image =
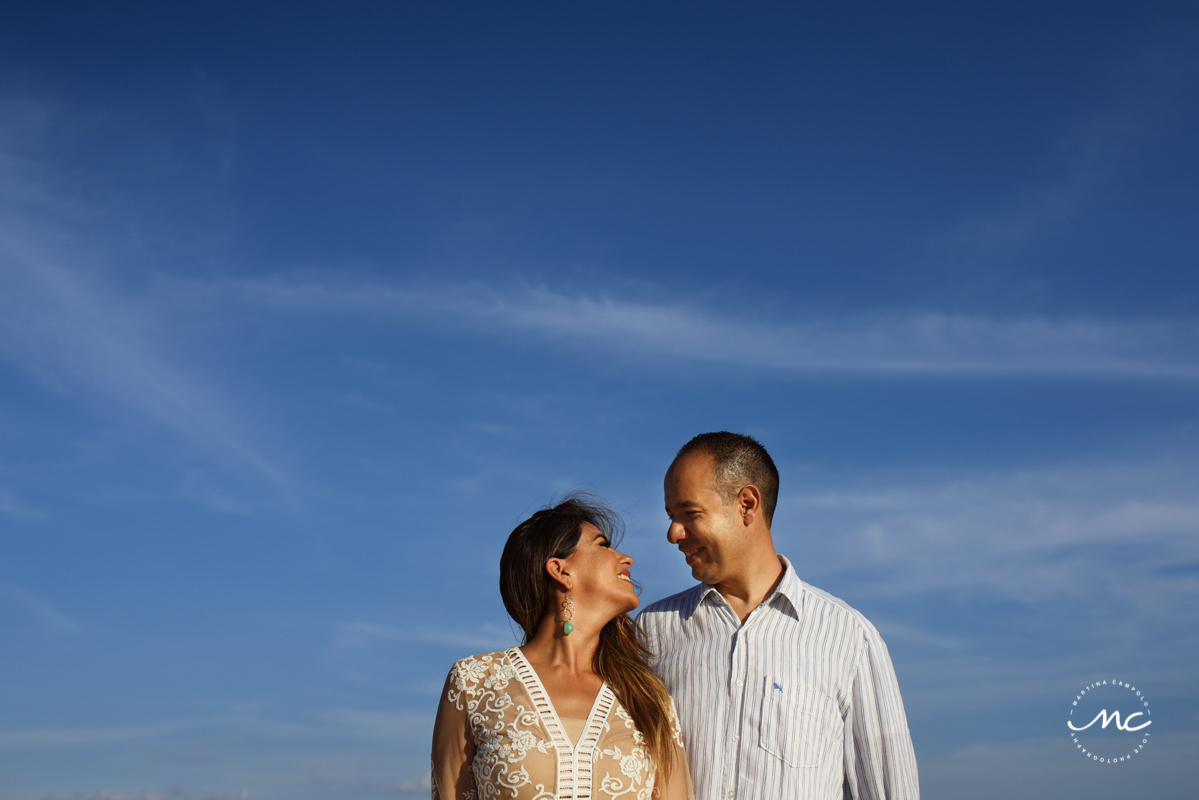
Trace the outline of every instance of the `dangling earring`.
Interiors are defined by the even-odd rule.
[[[569,635],[575,628],[572,622],[574,611],[574,606],[571,594],[569,592],[566,600],[562,603],[563,615],[565,621],[563,625],[563,631],[564,635]]]

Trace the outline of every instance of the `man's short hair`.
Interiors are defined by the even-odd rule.
[[[747,485],[755,485],[762,495],[763,511],[767,525],[771,524],[778,497],[779,476],[776,466],[765,448],[754,437],[723,431],[699,434],[693,438],[677,452],[675,463],[684,456],[696,452],[708,453],[713,459],[713,476],[717,491],[727,505]]]

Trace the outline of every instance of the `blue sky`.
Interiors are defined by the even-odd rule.
[[[621,511],[646,600],[688,587],[689,573],[666,540],[660,481],[675,449],[697,432],[727,428],[760,436],[783,472],[775,538],[805,579],[862,609],[885,634],[904,692],[926,798],[1177,796],[1198,786],[1199,658],[1199,239],[1199,16],[1189,4],[1133,3],[745,5],[665,4],[82,6],[41,3],[0,13],[0,800],[378,798],[425,792],[429,733],[439,687],[453,659],[513,642],[496,587],[504,536],[531,511],[574,488],[594,490]],[[1138,762],[1102,767],[1082,760],[1067,737],[1066,712],[1078,689],[1106,676],[1139,684],[1152,702],[1155,738]]]

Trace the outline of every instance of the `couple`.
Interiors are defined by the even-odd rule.
[[[501,592],[506,609],[524,631],[524,646],[463,659],[453,666],[443,692],[433,735],[433,797],[445,800],[651,800],[763,800],[775,798],[918,800],[916,760],[893,667],[877,629],[844,602],[800,581],[789,561],[775,553],[770,527],[778,490],[778,473],[767,451],[752,437],[722,432],[697,435],[679,451],[664,479],[669,542],[679,547],[700,584],[649,606],[633,621],[628,615],[639,603],[629,571],[634,559],[613,549],[620,521],[603,507],[578,497],[538,512],[512,532],[501,557]]]

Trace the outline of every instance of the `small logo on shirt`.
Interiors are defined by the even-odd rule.
[[[1117,679],[1105,679],[1090,684],[1078,692],[1071,706],[1067,721],[1067,727],[1077,750],[1087,759],[1097,763],[1111,764],[1130,760],[1144,749],[1150,738],[1151,714],[1149,704],[1142,691],[1131,684]]]
[[[773,689],[779,691],[779,692],[783,692],[783,690],[781,686],[776,682],[774,683],[773,684]]]

